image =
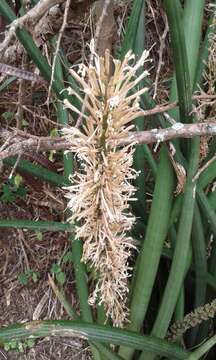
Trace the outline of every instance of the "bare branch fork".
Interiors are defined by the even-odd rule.
[[[23,154],[26,152],[30,152],[34,151],[39,152],[51,150],[68,150],[71,146],[71,141],[68,136],[52,138],[54,137],[39,137],[25,133],[19,130],[9,131],[1,128],[0,133],[0,139],[4,142],[0,149],[0,160],[19,154]],[[146,144],[157,143],[157,144],[177,138],[192,138],[196,136],[203,136],[207,135],[214,136],[216,135],[216,122],[211,122],[207,123],[202,123],[188,124],[176,123],[170,127],[165,129],[155,129],[137,132],[135,131],[130,133],[128,137],[122,138],[118,145],[119,147],[133,143],[140,144]],[[111,141],[111,145],[116,144],[115,137]]]
[[[55,5],[62,3],[65,0],[40,0],[37,5],[36,5],[31,9],[24,15],[18,19],[14,20],[9,26],[9,30],[5,38],[0,47],[0,52],[2,52],[7,48],[17,29],[22,27],[27,24],[33,26],[40,20],[49,9]]]

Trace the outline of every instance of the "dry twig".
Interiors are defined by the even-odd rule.
[[[123,146],[133,143],[140,144],[146,144],[159,143],[178,138],[192,138],[196,136],[202,136],[209,135],[216,136],[216,122],[212,122],[210,123],[200,123],[190,124],[176,123],[170,127],[165,129],[155,129],[137,132],[130,132],[128,137],[122,137],[118,145]],[[0,160],[19,154],[23,154],[26,152],[56,150],[67,150],[71,142],[68,141],[67,136],[52,138],[54,137],[39,137],[24,133],[24,132],[15,130],[14,133],[8,131],[4,129],[0,129],[0,139],[6,141],[10,137],[10,142],[4,149],[0,154]],[[111,143],[116,141],[114,137],[110,141]]]
[[[1,63],[0,64],[0,72],[2,72],[5,74],[18,77],[18,78],[30,81],[38,81],[42,82],[44,81],[42,77],[32,72],[17,68],[16,67]]]
[[[99,44],[99,41],[101,36],[103,24],[105,19],[108,14],[107,13],[109,7],[111,3],[111,0],[106,0],[103,2],[103,6],[102,11],[97,23],[94,39],[94,51],[93,50],[90,57],[90,62],[91,66],[93,62],[94,53],[97,49]],[[83,119],[81,115],[80,115],[77,120],[76,127],[80,127],[81,124]],[[81,113],[84,113],[85,109],[85,102],[87,101],[88,97],[88,96],[86,93],[82,108]],[[100,51],[100,55],[104,56],[104,54],[101,54],[101,49]]]
[[[25,25],[34,26],[44,15],[51,7],[57,4],[64,2],[64,0],[40,0],[37,5],[36,5],[31,9],[24,15],[18,19],[14,20],[10,25],[9,30],[5,38],[0,47],[0,53],[4,51],[8,46],[11,41],[11,40],[15,35],[17,28],[21,28]]]
[[[164,63],[163,62],[163,51],[165,47],[165,43],[167,35],[169,30],[168,21],[166,15],[164,15],[165,27],[162,36],[161,36],[159,31],[157,31],[158,33],[159,38],[160,42],[160,45],[158,53],[159,53],[159,58],[158,63],[155,80],[154,85],[154,90],[153,99],[155,99],[157,95],[158,84],[160,75],[161,69]]]
[[[59,51],[60,46],[62,37],[66,26],[67,26],[67,21],[69,9],[71,1],[72,0],[66,0],[66,2],[63,19],[62,25],[60,30],[59,33],[58,39],[56,44],[56,48],[53,61],[52,68],[51,78],[48,92],[47,103],[49,103],[49,100],[52,87],[52,84],[54,80],[55,65],[56,65],[57,58]]]
[[[197,180],[200,176],[202,172],[210,166],[216,159],[216,155],[213,156],[213,157],[202,166],[196,174],[193,179],[194,182],[197,181]]]

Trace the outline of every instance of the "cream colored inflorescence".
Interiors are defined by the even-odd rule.
[[[134,200],[135,189],[131,181],[136,178],[137,172],[132,168],[134,148],[134,143],[121,149],[118,145],[121,139],[127,136],[134,126],[131,122],[143,113],[139,106],[139,97],[147,89],[135,90],[142,79],[147,76],[148,72],[142,69],[136,77],[137,70],[141,68],[147,60],[148,52],[144,51],[139,61],[135,63],[134,55],[129,51],[122,62],[112,59],[114,70],[110,76],[111,58],[107,51],[104,58],[99,58],[94,52],[94,64],[88,67],[82,65],[77,74],[72,68],[70,72],[80,86],[85,95],[84,106],[86,111],[82,113],[65,100],[65,106],[76,112],[84,118],[81,129],[70,127],[63,129],[63,133],[72,144],[67,151],[75,153],[79,170],[71,178],[72,185],[67,188],[68,207],[73,214],[68,221],[76,223],[76,237],[83,240],[83,253],[82,260],[96,271],[98,280],[94,292],[89,300],[90,304],[99,303],[104,305],[106,312],[106,316],[111,318],[115,326],[122,326],[127,319],[128,311],[126,304],[128,291],[127,282],[131,270],[128,263],[131,252],[136,247],[133,239],[127,234],[136,220],[130,212],[129,202]],[[72,89],[68,88],[68,92],[80,98]]]

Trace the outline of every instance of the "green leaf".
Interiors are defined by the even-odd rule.
[[[36,283],[38,281],[39,277],[39,273],[34,271],[33,271],[31,275],[31,277],[34,283]]]
[[[132,291],[129,322],[128,329],[135,331],[139,331],[141,327],[147,311],[156,276],[162,250],[163,244],[167,234],[170,214],[172,204],[173,182],[174,184],[173,170],[170,163],[166,146],[164,145],[161,150],[160,160],[157,174],[156,183],[153,196],[153,200],[150,213],[144,242],[137,262],[138,264],[136,270],[135,268],[134,280],[132,284]],[[128,348],[120,348],[119,354],[125,359],[130,359],[132,356],[132,350]]]
[[[4,184],[2,188],[2,193],[1,198],[2,202],[6,203],[10,203],[14,202],[15,198],[15,196],[11,190],[10,186],[8,185],[10,184]]]
[[[33,348],[35,346],[35,342],[34,339],[27,339],[26,342],[26,346],[27,344],[28,348]]]
[[[131,13],[127,26],[126,25],[125,37],[122,44],[121,51],[121,59],[123,59],[128,50],[133,48],[133,47],[137,33],[138,23],[139,25],[139,20],[143,6],[144,0],[135,0],[133,3],[133,7]]]
[[[15,201],[17,197],[24,198],[26,195],[26,191],[25,187],[20,185],[22,180],[22,178],[20,175],[16,175],[16,176],[8,180],[9,181],[5,184],[3,184],[2,191],[1,200],[6,203],[10,203]]]
[[[28,120],[27,122],[25,119],[22,119],[22,127],[25,128],[29,126]]]
[[[56,278],[60,285],[63,285],[64,284],[66,280],[66,276],[64,272],[62,271],[61,271],[56,274]]]
[[[203,344],[188,357],[187,360],[197,360],[199,359],[207,352],[216,344],[216,335],[214,335]]]
[[[9,89],[9,85],[18,79],[17,78],[16,76],[12,76],[8,78],[4,81],[3,82],[0,86],[0,92],[5,91],[3,90],[7,90]],[[3,115],[4,114],[0,115],[3,116]]]
[[[42,241],[43,239],[43,235],[41,231],[39,230],[35,230],[35,233],[37,240]]]
[[[65,231],[72,232],[73,227],[68,223],[63,223],[55,221],[43,221],[23,220],[12,219],[10,220],[6,219],[4,220],[0,220],[0,228],[10,228],[8,227],[17,228],[34,230],[47,231]]]
[[[119,345],[126,345],[139,350],[144,350],[153,352],[158,355],[165,356],[176,359],[185,359],[191,354],[177,345],[170,343],[167,341],[150,336],[140,335],[134,332],[112,327],[93,324],[85,322],[66,320],[47,320],[45,321],[33,321],[29,323],[0,327],[0,344],[8,343],[12,339],[19,341],[29,338],[31,336],[35,338],[51,336],[72,336],[76,335],[78,337],[84,338],[90,341],[98,341],[99,343]]]
[[[10,343],[5,343],[4,345],[4,349],[5,351],[9,351],[10,349]]]
[[[27,273],[22,273],[18,275],[18,279],[21,285],[26,285],[28,284],[29,276]]]
[[[18,174],[14,177],[14,183],[17,188],[19,188],[19,187],[21,184],[23,180],[22,176]]]
[[[9,111],[7,111],[5,112],[1,115],[5,120],[10,120],[14,117],[14,113]]]
[[[61,268],[59,264],[55,263],[56,264],[53,264],[51,268],[51,272],[54,274],[56,274],[60,272],[61,272]]]
[[[68,262],[71,263],[73,262],[73,255],[72,251],[68,251],[64,256],[62,262],[63,264]]]
[[[18,342],[17,349],[20,353],[24,352],[25,347],[26,347],[24,343],[20,342]]]
[[[19,164],[17,165],[17,169],[23,171],[32,175],[44,181],[45,181],[49,182],[58,186],[66,186],[72,184],[67,179],[57,173],[54,172],[47,169],[40,165],[36,165],[31,163],[30,161],[23,159],[24,160],[20,160]],[[17,157],[9,157],[11,158],[4,159],[3,162],[4,163],[8,165],[12,166],[16,165]]]
[[[171,43],[173,51],[173,55],[176,73],[177,88],[178,92],[179,107],[181,119],[181,123],[190,122],[192,117],[191,116],[192,105],[191,96],[191,85],[190,81],[188,61],[186,45],[184,33],[184,29],[182,25],[182,14],[180,2],[177,0],[173,0],[172,3],[168,0],[164,0],[164,6],[168,17],[171,39]]]
[[[17,341],[13,340],[10,342],[10,348],[12,349],[16,349],[18,344],[17,345]]]
[[[52,137],[56,137],[59,136],[58,129],[57,128],[53,128],[50,132],[50,136]]]
[[[27,193],[27,191],[25,187],[24,186],[20,186],[17,190],[16,193],[16,197],[25,198]]]

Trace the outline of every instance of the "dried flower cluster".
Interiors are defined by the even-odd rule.
[[[65,105],[69,107],[83,117],[84,121],[81,130],[75,127],[71,127],[63,130],[71,144],[69,152],[74,152],[78,161],[79,169],[71,178],[72,186],[67,187],[68,208],[72,211],[72,215],[69,221],[76,222],[76,237],[82,239],[84,243],[82,260],[87,263],[97,272],[98,282],[89,302],[93,303],[97,302],[103,303],[106,311],[106,316],[111,318],[115,326],[122,326],[127,319],[128,311],[126,304],[128,288],[127,281],[130,271],[128,260],[132,250],[135,246],[133,239],[126,234],[131,228],[135,220],[129,209],[129,201],[134,200],[135,189],[131,182],[138,175],[132,167],[133,160],[134,144],[121,148],[118,145],[121,139],[128,136],[128,132],[134,127],[130,122],[142,114],[139,104],[139,96],[147,89],[135,90],[136,85],[149,73],[145,70],[136,79],[135,74],[147,59],[149,52],[145,51],[138,62],[134,63],[134,56],[131,51],[127,53],[123,61],[113,60],[114,73],[110,76],[111,58],[108,50],[103,58],[99,58],[94,52],[94,63],[88,67],[82,65],[79,70],[79,76],[72,68],[70,72],[80,85],[85,95],[84,105],[86,110],[81,113],[65,100]],[[82,99],[70,87],[68,92]]]
[[[167,339],[172,340],[170,341],[175,341],[179,338],[188,330],[202,323],[203,322],[215,317],[216,311],[216,299],[215,299],[210,303],[208,303],[202,306],[198,307],[192,312],[186,315],[182,321],[178,321],[176,322],[171,326],[167,335]]]

